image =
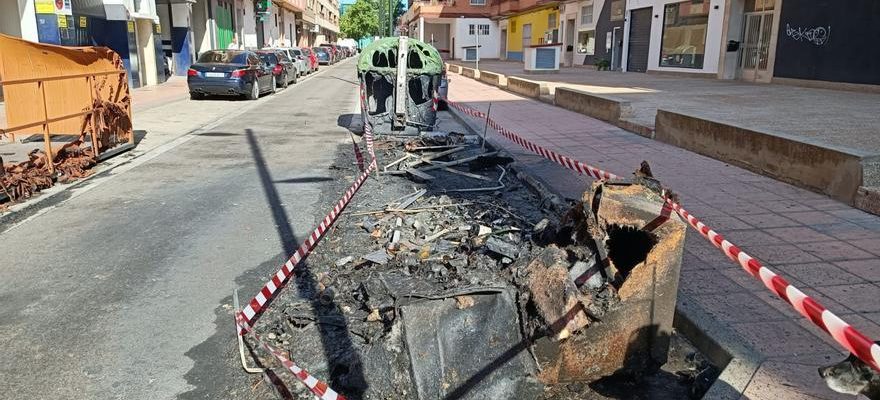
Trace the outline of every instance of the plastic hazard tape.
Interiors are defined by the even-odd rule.
[[[321,223],[299,247],[296,251],[262,288],[258,293],[242,310],[242,316],[244,320],[244,325],[238,324],[239,334],[243,334],[250,330],[259,314],[274,295],[287,281],[292,274],[295,266],[311,252],[322,237],[335,221],[338,216],[344,209],[372,171],[376,164],[374,160],[349,188],[335,206],[325,217]]]
[[[346,398],[329,387],[327,383],[316,378],[307,371],[300,367],[295,363],[279,351],[263,341],[261,337],[254,332],[252,336],[258,343],[262,347],[274,357],[312,392],[321,400],[345,400]],[[244,319],[241,313],[236,313],[236,324],[239,328],[246,327],[247,323]]]
[[[667,198],[669,206],[712,244],[721,250],[727,257],[736,262],[748,273],[761,281],[766,287],[791,305],[802,315],[829,334],[842,346],[870,365],[876,370],[880,372],[880,346],[844,321],[810,297],[792,285],[783,278],[762,265],[760,261],[749,255],[738,247],[727,240],[723,236],[707,226],[676,203]]]
[[[740,265],[747,273],[760,280],[770,290],[787,302],[801,314],[830,335],[841,345],[876,370],[880,372],[880,346],[807,295],[793,286],[782,277],[762,265],[760,261],[749,255],[727,240],[722,235],[711,229],[672,200],[667,198],[667,205],[711,243],[718,248],[729,258]],[[449,105],[471,116],[488,120],[488,124],[501,135],[528,150],[571,170],[591,176],[597,179],[617,179],[619,176],[562,155],[533,143],[508,130],[490,118],[484,113],[461,104],[446,100]]]
[[[589,165],[560,154],[552,150],[547,149],[532,142],[503,127],[492,119],[488,117],[488,125],[498,132],[501,135],[528,150],[573,171],[591,176],[596,179],[602,179],[607,180],[620,178],[617,175]],[[447,104],[469,115],[479,118],[486,119],[487,117],[485,113],[470,108],[461,104],[446,100]]]
[[[360,102],[361,107],[364,132],[364,136],[366,143],[368,152],[372,159],[372,163],[377,163],[377,161],[374,150],[373,135],[373,130],[368,118],[368,109],[366,95],[366,91],[364,83],[359,84]]]

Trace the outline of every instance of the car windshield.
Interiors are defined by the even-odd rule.
[[[261,53],[263,54],[259,54],[260,58],[266,63],[271,64],[277,64],[278,60],[275,54],[271,53]]]
[[[312,49],[317,53],[320,54],[325,52],[326,50],[322,48],[316,48]]]
[[[199,63],[223,63],[242,64],[246,64],[247,53],[240,51],[208,51],[201,55],[198,60]]]
[[[298,56],[302,55],[302,52],[300,50],[296,49],[292,49],[291,52],[294,56]]]

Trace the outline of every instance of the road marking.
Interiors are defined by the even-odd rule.
[[[43,201],[47,201],[53,196],[65,191],[70,193],[69,197],[57,203],[39,210],[24,219],[13,224],[6,229],[0,228],[0,234],[12,231],[20,226],[37,218],[63,205],[69,201],[82,195],[115,177],[139,166],[195,138],[198,134],[215,128],[224,122],[242,115],[274,97],[267,95],[245,105],[237,111],[219,118],[211,123],[195,128],[172,140],[140,154],[136,152],[138,148],[132,149],[129,153],[118,156],[98,165],[104,167],[102,171],[97,171],[97,175],[84,178],[70,185],[59,185],[54,187],[59,189],[55,192],[51,189],[41,192],[47,196],[38,198],[35,202],[18,204],[23,208],[34,207]],[[317,76],[332,69],[325,68],[308,76]],[[12,212],[19,211],[13,205]],[[278,94],[285,94],[286,90]],[[308,80],[305,77],[302,81]]]

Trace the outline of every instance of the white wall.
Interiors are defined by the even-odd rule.
[[[485,59],[499,58],[499,52],[500,46],[499,39],[500,33],[497,22],[491,20],[487,18],[456,18],[454,24],[453,34],[455,38],[455,58],[461,59],[464,54],[463,46],[471,46],[476,44],[476,35],[469,35],[469,25],[489,24],[489,36],[480,35],[479,40],[481,46],[479,50],[480,58]]]
[[[722,45],[724,12],[725,8],[725,0],[710,0],[708,24],[703,69],[668,67],[659,67],[661,49],[662,29],[665,4],[678,3],[682,0],[628,0],[626,7],[625,40],[623,59],[623,70],[626,70],[626,62],[627,58],[630,23],[629,11],[646,7],[653,7],[650,43],[648,58],[648,70],[666,71],[690,73],[717,73],[720,54],[724,49]]]

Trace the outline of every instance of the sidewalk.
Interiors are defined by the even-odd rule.
[[[552,95],[559,86],[629,101],[635,113],[626,119],[637,124],[654,128],[657,109],[680,112],[723,122],[734,123],[746,128],[804,138],[832,145],[880,153],[880,124],[876,124],[880,111],[880,93],[868,93],[810,88],[773,84],[755,84],[739,81],[667,76],[655,74],[597,71],[591,68],[562,68],[558,74],[524,74],[522,62],[492,61],[480,61],[480,69],[540,82],[547,84]],[[456,61],[455,64],[474,68],[474,63]]]
[[[455,76],[451,83],[450,99],[485,111],[491,101],[491,118],[523,137],[573,158],[622,175],[632,173],[643,159],[649,161],[655,176],[666,186],[680,194],[683,206],[816,300],[873,339],[880,338],[880,252],[880,218],[817,194],[681,149],[629,133],[610,124],[531,99],[527,99],[471,79]],[[749,399],[850,399],[827,388],[815,368],[842,360],[845,352],[827,335],[802,317],[695,232],[689,230],[683,263],[678,302],[702,308],[711,316],[704,329],[722,327],[733,332],[734,340],[744,344],[760,355],[761,366],[751,378],[743,395]],[[579,198],[591,181],[542,159],[495,134],[496,141],[516,157],[518,163],[568,198]]]

